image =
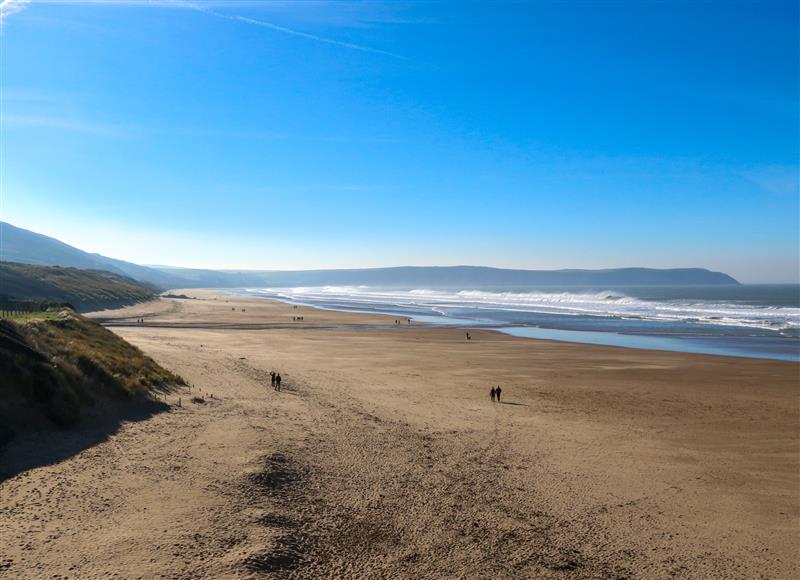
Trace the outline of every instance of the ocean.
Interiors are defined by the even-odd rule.
[[[330,286],[244,289],[241,293],[326,309],[386,314],[439,325],[494,329],[516,336],[625,347],[798,361],[800,357],[800,285],[781,285],[616,287],[601,288],[579,287],[504,287],[450,288],[384,288],[361,286]]]

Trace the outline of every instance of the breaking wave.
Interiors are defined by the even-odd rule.
[[[453,290],[434,289],[386,290],[362,286],[324,286],[310,287],[249,289],[250,293],[296,302],[327,306],[333,308],[378,310],[428,312],[432,315],[449,315],[455,312],[466,317],[471,310],[483,318],[492,319],[491,311],[497,311],[554,315],[607,317],[757,328],[796,332],[800,327],[800,307],[758,305],[747,301],[682,299],[664,300],[646,300],[611,290],[595,292],[549,291],[491,291],[471,289]]]

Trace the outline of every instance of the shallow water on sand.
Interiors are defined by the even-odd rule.
[[[380,288],[360,286],[338,286],[241,289],[239,293],[332,310],[382,313],[427,323],[491,328],[517,336],[626,347],[786,360],[800,360],[800,285],[743,285],[739,286],[611,287],[607,288],[565,287],[399,288]]]

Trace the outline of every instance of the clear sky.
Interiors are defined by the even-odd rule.
[[[722,270],[744,281],[798,281],[800,224],[798,181],[798,2],[564,2],[492,3],[180,2],[30,2],[2,0],[2,219],[95,252],[140,263],[211,267],[299,268],[466,264],[537,268],[645,266],[696,266]]]

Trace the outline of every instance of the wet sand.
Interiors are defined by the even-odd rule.
[[[463,331],[396,325],[392,317],[329,312],[187,289],[196,300],[165,299],[119,311],[98,313],[116,332],[192,383],[192,390],[168,395],[171,411],[126,424],[103,439],[57,463],[32,468],[0,483],[0,574],[10,578],[67,577],[246,577],[263,575],[307,577],[691,577],[790,578],[800,576],[800,366],[796,363],[635,350],[524,339],[478,330],[466,342]],[[13,444],[1,461],[10,465],[44,445],[73,444],[83,433],[32,436]],[[285,377],[282,393],[270,389],[268,372],[275,369]],[[503,385],[503,403],[489,402],[490,385]]]

